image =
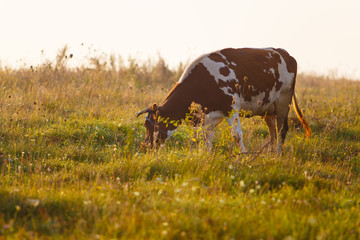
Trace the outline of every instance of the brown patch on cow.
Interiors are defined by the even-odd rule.
[[[228,65],[227,62],[219,53],[215,52],[216,53],[212,53],[207,57],[210,59],[215,62],[221,62],[225,64],[226,65]]]
[[[219,70],[221,75],[225,76],[225,77],[229,75],[230,73],[230,72],[229,68],[225,66],[225,67],[220,68],[220,70]]]
[[[289,54],[286,50],[279,48],[273,50],[277,51],[281,56],[282,56],[286,63],[286,65],[288,72],[296,74],[297,72],[297,63],[295,59],[291,56]]]
[[[283,82],[277,81],[275,85],[276,92],[277,91],[279,91],[280,90],[282,85],[283,85]]]
[[[176,85],[165,100],[161,108],[165,118],[169,118],[173,120],[179,120],[184,118],[189,111],[189,108],[192,102],[200,104],[205,112],[207,113],[220,110],[227,116],[231,110],[232,97],[224,94],[220,87],[221,84],[217,85],[215,78],[208,71],[202,63],[198,63],[192,70],[191,74],[179,84]]]

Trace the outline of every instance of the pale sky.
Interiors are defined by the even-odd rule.
[[[67,44],[74,55],[73,63],[84,63],[83,55],[88,52],[88,48],[95,49],[100,53],[120,55],[126,60],[129,56],[141,59],[156,58],[160,54],[171,66],[175,66],[181,61],[185,62],[191,60],[204,53],[228,47],[282,47],[298,60],[299,72],[315,72],[321,74],[337,73],[342,76],[360,79],[360,0],[303,0],[299,1],[281,0],[153,0],[0,0],[0,66],[38,65],[44,60],[41,53],[42,49],[46,58],[54,59],[57,51]]]

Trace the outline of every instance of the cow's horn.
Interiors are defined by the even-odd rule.
[[[140,115],[151,111],[151,108],[148,108],[144,109],[137,113],[136,117],[140,116]]]

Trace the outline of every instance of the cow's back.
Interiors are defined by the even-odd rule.
[[[185,70],[174,89],[170,93],[165,101],[178,98],[187,99],[184,108],[192,102],[196,102],[213,111],[220,110],[227,116],[229,112],[235,108],[234,104],[241,105],[238,108],[251,111],[255,115],[261,115],[267,112],[275,111],[272,106],[279,96],[282,91],[292,91],[296,74],[297,65],[295,59],[288,54],[285,50],[281,49],[268,48],[264,49],[244,48],[237,49],[231,48],[221,50],[203,55],[191,63]],[[173,100],[174,104],[176,105],[177,100]]]

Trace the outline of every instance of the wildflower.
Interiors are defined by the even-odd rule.
[[[254,193],[255,191],[252,187],[249,191],[250,194]]]
[[[294,240],[295,238],[291,236],[287,236],[283,239],[286,240]]]
[[[239,186],[244,188],[246,186],[243,180],[241,180],[239,184],[241,185]]]
[[[36,199],[27,199],[25,202],[26,204],[31,206],[36,207],[40,204],[40,200]]]
[[[316,225],[317,222],[315,217],[314,216],[310,216],[308,219],[308,223],[313,226]]]
[[[136,196],[140,196],[140,193],[137,191],[135,191],[134,194]]]

